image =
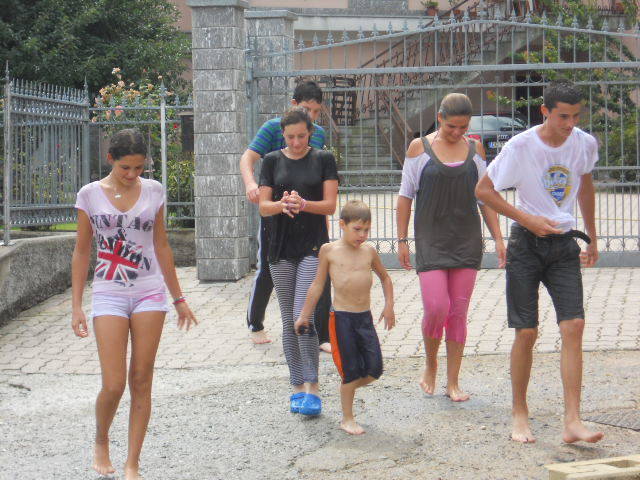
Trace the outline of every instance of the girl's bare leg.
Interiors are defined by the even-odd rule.
[[[142,446],[146,433],[151,411],[151,391],[155,358],[160,340],[164,322],[165,312],[152,311],[133,314],[130,321],[132,350],[129,374],[129,388],[131,396],[131,402],[129,422],[129,436],[128,455],[125,464],[125,480],[140,479],[139,471],[139,459]]]
[[[93,467],[100,475],[108,475],[115,472],[110,459],[109,448],[109,431],[126,384],[126,357],[129,328],[129,319],[117,316],[100,316],[94,318],[94,328],[100,363],[102,378],[102,387],[97,397],[95,410],[96,420],[96,431]]]
[[[433,395],[435,390],[436,377],[438,364],[437,358],[439,347],[441,342],[441,338],[432,338],[424,336],[424,340],[426,353],[426,365],[420,380],[420,386],[424,392],[430,395]]]
[[[450,307],[445,327],[447,334],[446,338],[447,356],[447,381],[446,394],[452,401],[461,402],[469,399],[469,395],[462,390],[459,385],[459,374],[466,340],[467,326],[467,313],[474,286],[477,273],[475,269],[462,268],[464,269],[448,269],[448,290],[450,301]]]
[[[446,394],[452,401],[459,402],[467,401],[470,398],[469,395],[462,390],[459,385],[459,375],[464,348],[464,343],[460,343],[452,340],[446,340],[447,354],[447,381]]]

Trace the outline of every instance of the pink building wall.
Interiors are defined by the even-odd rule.
[[[349,0],[248,0],[250,7],[254,8],[277,9],[297,8],[340,9],[347,9],[349,6]],[[179,27],[182,31],[191,32],[191,10],[186,4],[187,0],[171,0],[177,7],[183,16],[178,23]],[[420,11],[424,11],[425,9],[420,0],[408,0],[408,8],[411,10]],[[439,0],[439,9],[446,10],[450,9],[448,0]]]
[[[347,9],[349,5],[349,0],[248,0],[251,7],[269,9],[308,8],[316,8]],[[331,63],[333,67],[357,68],[373,56],[373,46],[363,47],[352,46],[347,49],[346,62],[343,49],[334,48],[331,58]],[[296,64],[298,68],[310,69],[315,67],[322,68],[327,68],[329,64],[329,55],[327,51],[321,51],[317,54],[313,53],[305,54],[304,58],[296,57]],[[187,5],[187,0],[171,0],[182,14],[178,24],[180,31],[191,33],[191,9]],[[625,39],[624,43],[636,56],[640,56],[640,42],[633,39]],[[408,9],[418,11],[424,11],[424,7],[420,0],[408,0]],[[598,5],[602,8],[610,8],[616,1],[608,0],[597,0]],[[439,10],[444,11],[449,10],[450,6],[449,0],[439,0]],[[191,79],[191,61],[187,61],[189,69],[185,74],[186,79]],[[384,49],[386,44],[378,47]]]

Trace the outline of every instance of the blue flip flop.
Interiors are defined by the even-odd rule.
[[[299,413],[303,402],[306,395],[307,394],[303,392],[299,392],[299,393],[292,394],[290,397],[290,412],[293,413]]]
[[[304,415],[312,416],[319,415],[322,409],[322,403],[321,398],[313,394],[306,394],[298,412]]]

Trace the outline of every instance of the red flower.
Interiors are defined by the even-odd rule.
[[[173,129],[178,129],[179,125],[176,123],[173,124]]]

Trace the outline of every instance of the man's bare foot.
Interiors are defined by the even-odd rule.
[[[529,427],[527,415],[513,415],[513,426],[511,438],[514,441],[522,443],[535,443],[536,440],[534,436]]]
[[[580,441],[584,441],[590,443],[595,443],[601,440],[604,436],[604,432],[595,432],[591,431],[584,426],[580,420],[576,420],[565,425],[563,430],[562,439],[565,443],[572,443]]]
[[[347,420],[343,419],[340,424],[340,428],[349,434],[354,435],[360,435],[366,432],[354,419]]]
[[[140,466],[136,465],[125,464],[124,471],[124,476],[125,480],[143,480],[143,478],[139,473],[139,467]]]
[[[255,332],[250,332],[250,337],[251,341],[255,344],[264,344],[271,343],[272,341],[269,337],[268,339],[266,332],[263,330]]]
[[[433,395],[435,388],[436,372],[426,367],[421,377],[419,384],[423,391],[429,395]]]
[[[453,386],[451,387],[447,387],[446,392],[446,396],[450,398],[454,402],[463,402],[469,400],[470,395],[465,392],[457,386]]]
[[[93,469],[101,475],[106,476],[115,473],[115,470],[110,459],[109,450],[109,446],[108,441],[105,443],[96,443],[94,447],[94,456]]]
[[[319,345],[320,350],[327,353],[332,353],[332,348],[330,343],[328,342],[324,342]]]

